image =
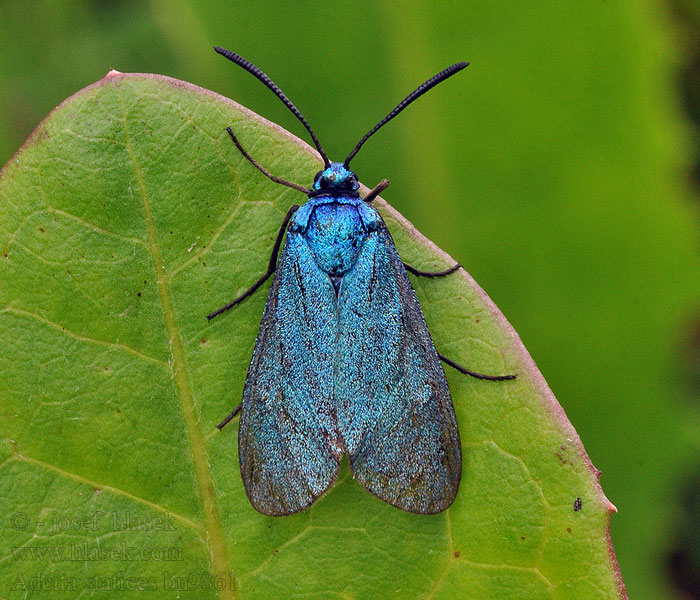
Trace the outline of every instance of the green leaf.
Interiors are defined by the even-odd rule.
[[[89,597],[169,597],[177,590],[180,598],[625,598],[608,535],[610,505],[579,439],[512,328],[475,282],[463,272],[440,280],[413,280],[438,350],[475,371],[518,374],[515,382],[484,382],[447,372],[464,446],[463,476],[457,500],[447,512],[433,516],[407,514],[365,493],[344,467],[339,484],[303,514],[280,518],[260,516],[248,503],[239,474],[235,424],[219,432],[214,426],[238,403],[269,283],[254,297],[209,324],[203,317],[243,291],[264,272],[282,216],[300,194],[267,181],[235,150],[223,128],[230,124],[251,154],[275,174],[308,186],[320,163],[305,143],[231,101],[192,85],[162,77],[113,73],[77,94],[53,111],[2,171],[0,179],[0,340],[6,350],[0,359],[0,532],[0,597]],[[442,269],[454,263],[385,203],[378,202],[404,260],[422,269]]]

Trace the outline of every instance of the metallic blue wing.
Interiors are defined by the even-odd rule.
[[[414,291],[386,226],[380,221],[379,227],[367,236],[355,266],[343,279],[338,298],[338,336],[335,375],[335,398],[338,414],[338,429],[350,459],[350,466],[356,478],[367,490],[392,505],[415,513],[435,513],[447,509],[457,493],[461,474],[461,446],[453,407],[447,382]]]
[[[251,504],[260,512],[271,515],[292,514],[308,506],[332,484],[337,475],[341,450],[337,446],[335,416],[331,406],[333,390],[333,360],[335,348],[336,299],[332,284],[327,275],[318,269],[302,234],[289,231],[280,256],[266,305],[244,389],[238,441],[242,478]]]

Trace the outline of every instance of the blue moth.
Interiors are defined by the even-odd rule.
[[[419,86],[361,139],[342,164],[330,161],[306,119],[271,79],[257,67],[234,52],[216,46],[216,51],[252,74],[274,92],[307,129],[326,167],[316,174],[311,190],[272,175],[245,151],[230,127],[227,132],[242,155],[272,181],[298,190],[308,197],[306,204],[291,206],[282,223],[265,274],[241,296],[207,316],[211,319],[252,295],[274,273],[244,388],[242,402],[219,426],[220,430],[240,411],[238,445],[242,479],[252,507],[267,515],[289,515],[305,509],[329,489],[337,477],[343,455],[347,455],[353,475],[370,493],[398,508],[415,513],[434,514],[450,507],[459,487],[462,460],[460,438],[449,389],[440,361],[476,378],[496,381],[513,379],[514,375],[490,376],[470,371],[437,353],[407,273],[430,277],[444,276],[460,268],[459,264],[443,272],[426,273],[402,263],[386,225],[371,202],[389,183],[385,179],[361,199],[358,180],[349,163],[369,137],[422,94],[467,66],[464,62],[454,64]]]

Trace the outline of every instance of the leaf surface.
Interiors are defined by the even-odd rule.
[[[113,73],[65,101],[40,126],[0,174],[0,338],[6,350],[0,358],[0,488],[1,540],[0,598],[42,597],[47,584],[58,590],[52,597],[108,597],[116,589],[128,597],[169,597],[176,589],[182,598],[625,598],[607,533],[611,510],[578,437],[512,328],[475,282],[464,272],[439,280],[412,279],[438,351],[484,374],[517,373],[516,382],[486,383],[447,370],[464,449],[463,479],[454,506],[434,517],[408,514],[380,502],[354,482],[346,466],[329,494],[300,515],[278,518],[261,516],[248,503],[239,474],[235,424],[218,433],[215,426],[239,401],[268,286],[233,310],[208,324],[204,316],[245,290],[264,272],[279,225],[290,204],[303,202],[298,193],[269,182],[238,154],[223,129],[230,124],[252,156],[277,175],[308,186],[320,164],[305,143],[231,101],[195,86],[163,77]],[[379,205],[404,260],[422,270],[440,270],[454,263],[381,199]]]

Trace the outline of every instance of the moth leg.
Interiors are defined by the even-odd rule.
[[[403,263],[405,269],[414,275],[429,278],[440,277],[448,275],[456,271],[461,268],[461,264],[457,263],[453,266],[443,271],[435,272],[429,272],[421,271],[417,269],[406,263]]]
[[[242,405],[243,404],[239,404],[222,422],[217,425],[217,429],[221,430],[240,412]]]
[[[368,203],[373,201],[382,191],[388,187],[390,183],[388,179],[383,179],[371,190],[363,200]]]
[[[270,258],[267,271],[263,276],[250,287],[247,291],[224,306],[209,314],[206,318],[209,320],[226,311],[250,296],[275,272],[278,254],[286,229],[291,218],[300,205],[292,205],[285,216],[278,233]]]
[[[311,194],[312,190],[273,175],[248,154],[248,153],[242,146],[230,127],[227,127],[226,130],[237,148],[246,159],[262,173],[271,180],[276,183],[281,184],[301,192],[307,195]]]
[[[499,381],[512,380],[516,379],[516,375],[500,375],[496,376],[483,374],[469,370],[448,358],[438,353],[438,358],[456,370],[463,374],[471,376],[478,379],[493,381]]]

